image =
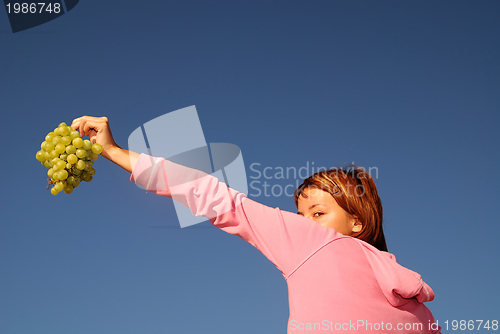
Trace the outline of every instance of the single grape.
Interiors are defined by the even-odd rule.
[[[83,149],[86,150],[90,150],[92,147],[92,142],[91,144],[90,140],[84,140],[83,143]]]
[[[51,190],[50,189],[52,195],[56,195],[60,192],[54,187],[52,187]]]
[[[49,160],[50,158],[50,154],[46,151],[43,152],[44,156],[44,160]]]
[[[69,135],[72,140],[77,139],[75,138],[80,138],[80,133],[78,131],[74,130],[70,132],[70,135]]]
[[[66,125],[62,127],[59,127],[59,132],[61,136],[68,136],[70,132],[68,129],[68,128]]]
[[[53,132],[55,135],[56,136],[60,135],[60,131],[59,128],[55,128],[53,131]]]
[[[76,149],[75,146],[71,145],[67,145],[69,146],[66,146],[66,151],[68,154],[72,154],[76,153]]]
[[[64,161],[68,160],[67,159],[68,154],[64,153],[60,154],[59,158]]]
[[[82,148],[83,146],[83,139],[82,139],[80,137],[73,139],[73,143],[72,141],[74,147],[78,149],[78,148]]]
[[[85,161],[85,166],[84,171],[88,172],[92,167],[93,165],[93,161]]]
[[[72,164],[68,162],[66,165],[66,169],[69,170],[72,168]]]
[[[77,149],[76,154],[77,157],[81,159],[85,158],[87,155],[87,151],[83,149]]]
[[[51,159],[58,157],[60,155],[55,151],[57,150],[52,150],[49,154]]]
[[[78,160],[78,157],[74,154],[69,154],[67,158],[67,162],[71,164],[75,164]]]
[[[68,173],[64,168],[63,170],[61,170],[57,172],[57,176],[59,180],[63,180],[67,179],[69,174]]]
[[[61,153],[65,152],[65,148],[66,146],[64,144],[60,143],[58,143],[55,148],[55,151],[59,154],[63,154]]]
[[[73,185],[75,181],[75,177],[73,176],[69,176],[66,181],[68,181],[66,182],[70,185]]]
[[[86,165],[84,161],[82,160],[78,160],[78,161],[75,166],[78,170],[82,171],[85,167]]]
[[[53,144],[46,141],[42,142],[41,146],[42,150],[49,152],[53,149]]]
[[[58,135],[56,136],[54,136],[52,140],[52,142],[55,146],[56,145],[61,142],[62,137]]]
[[[45,140],[45,141],[50,142],[51,142],[53,138],[56,135],[52,132],[50,132],[46,135]]]
[[[94,153],[93,152],[90,156],[90,159],[94,161],[98,159],[99,155]]]
[[[51,168],[52,167],[49,160],[45,160],[43,164],[46,168]]]
[[[58,170],[62,170],[66,167],[66,163],[62,160],[61,160],[57,162],[55,166],[56,166]]]
[[[93,167],[91,168],[87,171],[90,176],[94,176],[96,173],[95,167],[94,169]]]
[[[66,146],[70,144],[71,144],[72,140],[69,136],[63,136],[61,139],[61,143],[62,143]]]
[[[77,176],[81,174],[82,172],[82,170],[76,168],[76,166],[73,166],[72,170],[71,171],[72,174]]]
[[[63,190],[64,186],[63,182],[58,182],[54,185],[54,187],[58,193],[59,192],[62,190]]]
[[[58,128],[65,127],[67,127],[67,124],[65,122],[61,122],[58,126]]]
[[[84,173],[83,171],[80,177],[82,181],[89,182],[89,181],[91,177],[92,176],[88,173],[84,171]]]
[[[43,145],[42,143],[43,147],[42,148],[47,152],[49,152],[53,150],[54,150],[55,146],[56,145],[52,142],[44,142],[47,144]]]
[[[47,176],[50,178],[52,178],[54,174],[55,170],[54,172],[53,168],[50,168],[47,173]]]
[[[43,151],[41,150],[37,152],[36,155],[36,159],[41,162],[43,163],[45,160],[45,156]]]
[[[92,152],[96,154],[100,154],[103,150],[103,149],[102,145],[101,145],[97,143],[95,143],[94,145],[93,143],[91,150],[92,148]]]
[[[66,194],[71,194],[73,191],[73,186],[71,185],[66,185],[63,189]]]
[[[74,188],[78,187],[81,181],[82,180],[78,177],[75,177],[75,178],[73,182],[73,186]]]

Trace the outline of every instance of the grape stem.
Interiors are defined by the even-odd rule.
[[[54,181],[49,178],[47,179],[48,183],[46,188],[47,188],[48,191],[51,187],[50,186],[51,184],[55,184],[57,182],[55,181]]]

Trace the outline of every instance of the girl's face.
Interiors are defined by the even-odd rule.
[[[340,207],[333,197],[328,192],[315,188],[309,188],[304,190],[304,192],[307,197],[301,196],[298,199],[298,214],[305,217],[313,220],[324,227],[332,228],[337,232],[347,236],[350,236],[361,231],[362,226],[356,216],[352,216]]]

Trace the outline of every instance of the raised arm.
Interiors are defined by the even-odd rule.
[[[245,194],[235,191],[212,175],[171,162],[167,160],[133,152],[123,149],[114,142],[107,117],[84,116],[73,120],[72,127],[79,130],[82,136],[87,135],[93,143],[97,142],[103,146],[102,156],[131,173],[131,180],[151,192],[169,197],[189,208],[194,216],[203,216],[209,219],[213,225],[231,234],[237,235],[258,249],[282,271],[285,277],[294,271],[305,259],[316,251],[319,245],[323,245],[336,237],[336,232],[299,215],[266,206],[247,198]]]
[[[285,277],[292,273],[298,266],[322,246],[338,236],[333,229],[328,229],[302,216],[267,206],[249,199],[246,195],[228,187],[224,182],[220,182],[217,178],[201,171],[177,164],[167,160],[142,154],[139,158],[131,176],[131,180],[151,192],[171,198],[189,208],[193,215],[206,217],[215,226],[226,232],[240,237],[258,249],[281,270]]]
[[[92,143],[100,143],[103,147],[103,152],[100,154],[107,159],[121,167],[131,174],[139,157],[138,153],[123,149],[116,144],[112,136],[111,130],[109,125],[109,121],[107,117],[101,117],[83,116],[73,120],[72,125],[71,123],[72,128],[79,131],[82,137],[87,135]]]

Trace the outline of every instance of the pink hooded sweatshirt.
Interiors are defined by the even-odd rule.
[[[309,219],[296,214],[265,206],[230,188],[216,178],[203,172],[176,164],[161,158],[155,158],[142,154],[139,158],[130,179],[152,192],[172,198],[188,207],[194,215],[207,217],[213,225],[231,234],[237,235],[261,251],[282,273],[288,284],[290,317],[287,326],[287,333],[321,333],[337,331],[355,333],[440,333],[441,328],[437,326],[431,312],[423,303],[434,300],[434,292],[422,279],[420,275],[398,264],[394,255],[379,250],[364,241],[337,233],[332,229],[326,228]]]

